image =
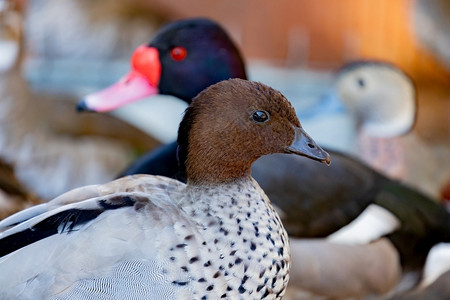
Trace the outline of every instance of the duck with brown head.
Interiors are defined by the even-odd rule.
[[[125,177],[104,185],[85,187],[46,204],[54,208],[5,231],[0,236],[0,298],[34,299],[38,298],[97,299],[101,296],[110,299],[122,299],[124,294],[130,299],[282,299],[289,277],[290,258],[288,238],[279,218],[266,195],[250,174],[251,163],[263,155],[274,153],[295,153],[329,164],[330,158],[302,129],[291,104],[278,92],[263,84],[236,79],[221,82],[200,93],[186,111],[179,130],[180,159],[185,160],[187,184],[165,177],[146,175]],[[60,199],[70,199],[70,205]]]

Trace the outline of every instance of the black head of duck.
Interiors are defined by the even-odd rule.
[[[201,18],[183,20],[171,23],[161,29],[149,44],[138,47],[131,57],[131,71],[117,83],[99,92],[86,96],[78,105],[78,111],[90,111],[103,112],[115,109],[126,104],[158,93],[175,96],[189,103],[197,94],[205,88],[220,81],[232,78],[246,78],[245,65],[236,46],[221,26],[210,20]]]

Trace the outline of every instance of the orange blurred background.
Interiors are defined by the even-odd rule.
[[[450,85],[450,73],[443,68],[438,61],[421,46],[414,36],[411,10],[413,6],[413,0],[343,0],[339,1],[329,0],[281,0],[277,1],[241,0],[223,0],[215,1],[193,0],[186,1],[170,0],[140,0],[141,4],[150,8],[171,19],[200,16],[208,16],[223,24],[239,42],[246,58],[285,61],[310,67],[337,67],[346,61],[358,58],[374,58],[388,60],[396,64],[410,74],[417,81],[436,81]]]

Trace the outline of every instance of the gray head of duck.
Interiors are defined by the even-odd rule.
[[[161,94],[175,96],[189,103],[200,91],[217,82],[231,78],[239,78],[246,79],[245,64],[236,46],[223,28],[215,22],[205,18],[195,18],[173,22],[161,28],[149,44],[138,47],[131,57],[131,71],[115,84],[101,91],[86,96],[78,105],[78,111],[88,111],[103,112],[112,110],[127,104],[155,94]]]
[[[370,135],[385,138],[398,136],[409,132],[414,126],[416,115],[416,93],[414,84],[410,77],[394,65],[384,62],[367,60],[369,61],[356,61],[346,65],[338,71],[335,84],[335,88],[339,98],[346,106],[349,111],[354,114],[361,129]]]
[[[292,153],[330,164],[330,156],[318,146],[303,130],[291,104],[281,93],[263,84],[239,79],[231,79],[216,84],[201,92],[187,109],[179,128],[178,140],[179,148],[178,155],[189,183],[216,182],[229,182],[241,177],[250,176],[250,168],[252,163],[262,155],[274,153]]]

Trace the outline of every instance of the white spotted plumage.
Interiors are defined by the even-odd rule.
[[[135,201],[134,205],[106,211],[75,230],[51,236],[5,256],[0,262],[2,275],[0,280],[1,298],[32,298],[37,296],[54,299],[140,299],[157,295],[159,299],[211,299],[219,297],[232,298],[261,299],[267,293],[267,299],[280,298],[288,281],[289,251],[286,233],[264,193],[253,179],[247,178],[226,185],[189,187],[174,180],[153,176],[136,176],[118,180],[119,185],[109,184],[97,187],[98,197],[59,207],[45,214],[71,208],[90,209],[100,200],[107,200],[112,197],[129,197]],[[13,271],[18,260],[26,262],[27,268],[21,268],[21,272]],[[113,189],[116,193],[104,195]],[[5,231],[2,237],[12,233]]]

